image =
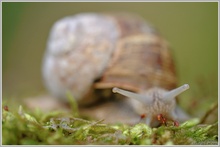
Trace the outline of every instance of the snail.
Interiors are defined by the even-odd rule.
[[[184,120],[187,118],[185,114],[176,104],[175,96],[189,88],[188,84],[176,89],[177,85],[177,79],[174,62],[169,45],[166,40],[162,38],[158,31],[151,25],[142,18],[134,14],[126,13],[82,13],[72,16],[68,16],[57,21],[53,26],[50,32],[46,50],[43,61],[42,72],[45,85],[52,95],[62,101],[67,102],[66,94],[68,90],[76,100],[79,106],[89,107],[94,106],[95,108],[94,112],[99,118],[113,110],[119,110],[115,113],[112,113],[111,116],[123,114],[117,117],[121,119],[123,115],[127,117],[122,120],[131,119],[144,113],[147,115],[145,121],[148,125],[153,126],[159,125],[154,120],[156,113],[163,113],[169,119],[176,120],[180,120],[177,115],[183,116]],[[110,101],[115,101],[110,110],[105,110],[104,106],[99,107],[98,103]],[[123,96],[116,95],[112,92],[116,92],[131,98],[138,99],[134,101]],[[132,106],[128,108],[124,108],[125,103]],[[117,118],[108,117],[110,120],[117,121]],[[93,108],[88,108],[88,113],[93,111]],[[144,94],[145,96],[135,94],[135,93]],[[126,109],[127,113],[122,112]],[[143,107],[139,105],[144,103]]]
[[[176,100],[175,102],[175,97],[189,88],[189,84],[184,84],[184,85],[175,89],[171,91],[167,91],[163,89],[159,88],[155,88],[149,89],[149,90],[142,94],[138,94],[124,90],[115,87],[111,90],[115,93],[119,93],[130,98],[137,100],[138,104],[134,101],[132,104],[136,111],[137,112],[141,115],[146,115],[144,118],[147,125],[157,126],[158,125],[158,121],[156,121],[161,119],[157,117],[163,117],[165,114],[166,118],[171,119],[174,121],[174,125],[178,125],[176,119],[177,121],[177,116],[175,108]]]

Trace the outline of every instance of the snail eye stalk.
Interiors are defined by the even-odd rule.
[[[187,84],[185,84],[181,86],[168,92],[163,95],[163,99],[161,100],[167,101],[167,102],[172,100],[177,96],[188,89],[189,89],[189,85]]]
[[[113,93],[118,93],[124,96],[128,97],[132,99],[134,99],[142,103],[151,105],[153,101],[154,100],[150,97],[146,97],[148,96],[138,94],[128,91],[120,89],[116,87],[115,87],[112,89]]]

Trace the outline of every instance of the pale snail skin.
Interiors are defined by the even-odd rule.
[[[63,102],[69,102],[66,97],[67,91],[71,93],[79,105],[90,104],[99,101],[94,93],[94,89],[106,90],[110,91],[110,96],[115,95],[111,91],[112,87],[117,87],[140,94],[143,94],[146,102],[143,107],[138,100],[129,99],[133,108],[139,114],[148,113],[145,122],[151,126],[156,126],[158,121],[154,120],[156,115],[161,113],[170,119],[175,120],[179,120],[183,117],[176,113],[176,100],[174,95],[166,102],[162,100],[161,95],[164,99],[164,93],[178,86],[172,58],[169,48],[169,44],[161,37],[157,31],[142,19],[136,16],[130,15],[104,15],[96,13],[82,13],[73,16],[69,16],[57,21],[53,26],[50,32],[46,50],[43,61],[42,72],[45,85],[52,95]],[[114,92],[120,93],[123,91],[114,89]],[[129,113],[124,117],[129,117]],[[125,95],[132,98],[135,97]]]
[[[118,93],[123,95],[134,100],[131,104],[135,110],[139,115],[146,114],[145,123],[148,125],[153,127],[158,126],[158,120],[156,119],[159,113],[163,115],[169,120],[178,121],[178,116],[176,112],[175,113],[176,101],[176,96],[180,94],[186,90],[190,88],[188,84],[184,84],[184,85],[173,90],[169,91],[159,88],[153,88],[148,90],[143,93],[138,94],[124,90],[115,87],[111,90],[115,93]]]

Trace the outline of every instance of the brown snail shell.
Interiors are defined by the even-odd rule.
[[[148,89],[155,86],[164,88],[169,90],[174,88],[177,86],[177,82],[174,64],[170,49],[167,43],[158,33],[155,29],[150,26],[143,20],[139,18],[133,17],[114,16],[114,21],[116,21],[118,27],[118,31],[121,37],[118,40],[113,54],[107,68],[104,72],[101,78],[100,82],[95,83],[96,88],[106,88],[119,87],[136,92]]]
[[[56,22],[51,30],[43,63],[43,75],[46,87],[56,97],[66,101],[66,93],[67,91],[71,92],[79,104],[91,104],[105,97],[111,98],[113,94],[112,92],[106,94],[102,91],[111,91],[112,87],[117,87],[139,93],[146,91],[153,87],[159,87],[163,89],[170,90],[177,87],[177,79],[171,51],[168,44],[159,34],[156,30],[141,18],[135,15],[125,13],[111,14],[83,13],[72,16],[66,17]]]

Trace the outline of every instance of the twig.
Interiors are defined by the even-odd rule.
[[[218,107],[218,103],[215,103],[217,104],[213,104],[215,105],[211,107],[202,118],[200,122],[200,124],[204,123],[208,116]]]

